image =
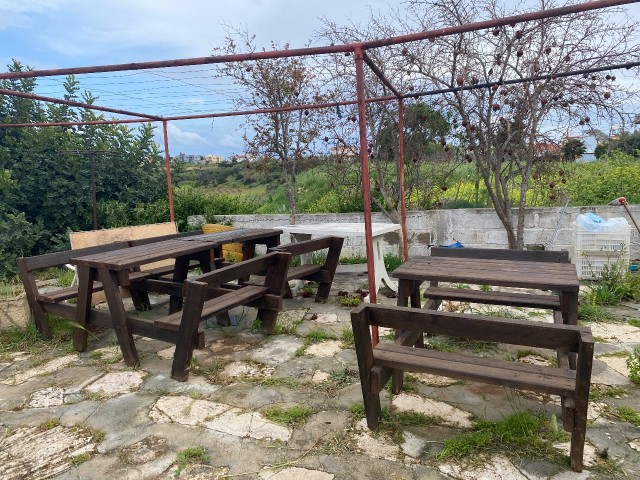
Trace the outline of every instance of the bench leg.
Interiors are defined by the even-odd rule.
[[[261,322],[261,332],[265,334],[273,334],[277,320],[278,312],[277,310],[267,310],[262,308],[258,310],[257,317]]]
[[[187,381],[189,374],[189,367],[192,357],[194,347],[198,344],[198,328],[201,320],[202,310],[206,294],[206,288],[202,289],[192,289],[189,293],[189,297],[183,310],[181,322],[179,327],[171,373],[171,378],[178,381]]]
[[[32,311],[36,327],[41,334],[46,339],[51,339],[52,335],[49,326],[46,315],[41,303],[37,299],[38,289],[32,272],[29,272],[24,259],[18,258],[17,262],[20,273],[20,277],[26,293],[27,300]]]
[[[93,284],[95,279],[95,269],[84,266],[77,266],[78,284],[78,295],[76,307],[75,320],[76,326],[73,331],[73,345],[75,350],[82,352],[86,350],[88,338],[88,328],[89,324],[88,319],[90,314],[92,297]]]
[[[293,294],[289,285],[286,281],[284,289],[283,298],[290,299],[294,298],[293,297]]]
[[[333,282],[330,282],[326,283],[320,283],[318,287],[317,292],[315,299],[315,302],[320,303],[326,303],[327,300],[329,295],[332,283]]]

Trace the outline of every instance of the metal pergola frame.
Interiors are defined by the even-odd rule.
[[[0,94],[83,108],[133,117],[126,119],[62,122],[0,124],[0,128],[99,125],[158,122],[162,123],[165,152],[165,163],[169,201],[170,219],[174,221],[174,214],[167,127],[169,121],[187,120],[272,113],[326,108],[347,105],[357,105],[358,112],[361,171],[364,211],[366,247],[370,301],[376,304],[375,279],[373,265],[373,255],[369,163],[366,114],[366,103],[395,100],[398,104],[400,208],[404,258],[408,259],[408,245],[406,223],[406,208],[404,188],[404,148],[403,123],[404,99],[512,84],[639,66],[639,61],[581,70],[465,86],[421,92],[403,93],[396,89],[366,52],[373,49],[486,29],[634,3],[640,0],[598,0],[500,18],[369,41],[319,47],[285,50],[281,50],[134,63],[1,73],[0,80],[4,80],[165,68],[264,60],[280,58],[312,56],[341,53],[354,56],[356,83],[356,99],[336,102],[307,104],[297,106],[204,114],[171,116],[158,116],[84,103],[1,89]],[[365,92],[364,63],[393,95],[367,98]],[[374,343],[378,342],[378,328],[374,328],[373,337]]]

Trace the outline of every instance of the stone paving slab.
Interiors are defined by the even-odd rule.
[[[335,295],[340,289],[352,293],[361,286],[352,277],[339,275],[327,304],[315,304],[312,298],[287,299],[279,323],[283,334],[267,336],[252,330],[254,309],[235,310],[239,327],[222,328],[213,323],[205,330],[206,348],[195,352],[190,376],[187,382],[175,382],[169,375],[174,347],[160,341],[136,338],[141,360],[140,369],[126,368],[111,331],[90,340],[89,352],[78,354],[62,349],[36,354],[26,351],[2,355],[0,373],[0,480],[17,478],[148,479],[232,479],[268,480],[395,479],[566,480],[611,478],[610,472],[602,469],[603,453],[630,478],[640,478],[640,434],[637,427],[613,415],[622,405],[640,411],[640,389],[629,381],[624,355],[640,343],[640,329],[622,322],[591,325],[599,340],[592,385],[624,387],[624,394],[591,401],[587,434],[585,471],[579,474],[549,460],[511,458],[508,452],[469,461],[436,460],[444,441],[452,435],[471,431],[478,419],[498,420],[521,408],[559,417],[559,398],[533,394],[430,375],[412,374],[412,390],[394,396],[388,391],[381,392],[383,406],[393,412],[417,412],[440,418],[433,427],[401,426],[395,435],[367,429],[365,421],[351,412],[362,400],[354,348],[342,340],[343,333],[350,330],[349,308],[338,306]],[[267,417],[265,409],[275,406],[285,410],[294,406],[309,408],[309,416],[303,424],[283,424]],[[543,365],[553,361],[554,353],[537,352],[522,356],[515,349],[500,346],[486,355],[521,356],[519,360]],[[181,450],[202,446],[208,456],[207,464],[180,464],[176,456]],[[550,313],[534,311],[531,321],[552,322]],[[328,334],[326,340],[310,342],[304,337],[319,330]],[[146,315],[162,315],[167,303],[159,303]],[[395,299],[379,294],[379,302],[395,305]],[[512,313],[527,317],[526,313],[515,309]],[[451,304],[446,308],[461,309],[462,305]],[[627,307],[625,315],[639,310]]]

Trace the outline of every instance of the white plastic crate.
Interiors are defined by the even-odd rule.
[[[602,273],[606,266],[611,266],[620,261],[627,265],[630,257],[627,248],[621,252],[610,252],[604,253],[601,251],[585,251],[572,249],[571,254],[571,259],[576,267],[578,277],[582,279],[587,279],[598,278]]]
[[[573,246],[576,251],[614,252],[619,253],[629,250],[630,238],[631,230],[629,224],[617,231],[612,232],[608,231],[598,232],[586,230],[580,228],[574,224],[573,229]]]

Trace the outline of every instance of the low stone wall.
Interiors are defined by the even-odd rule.
[[[456,209],[446,210],[412,211],[407,214],[407,223],[410,256],[428,255],[429,245],[445,245],[457,241],[468,247],[507,248],[507,240],[505,230],[493,209]],[[623,216],[631,225],[631,240],[630,251],[632,259],[640,258],[639,235],[622,206],[591,206],[589,207],[569,207],[562,216],[562,207],[527,209],[525,219],[525,245],[546,244],[559,222],[560,226],[552,248],[570,250],[573,242],[572,224],[580,213],[590,211],[606,219]],[[236,215],[224,217],[238,227],[267,228],[290,224],[289,214],[274,215]],[[351,213],[349,214],[302,214],[295,217],[298,224],[337,222],[364,222],[363,213]],[[343,255],[364,254],[364,238],[347,238],[343,250]],[[385,235],[385,253],[398,253],[398,236],[394,233]],[[373,213],[372,222],[389,222],[388,218],[379,213]],[[632,205],[630,209],[635,219],[640,222],[640,205]],[[282,243],[288,243],[288,238],[283,234]]]

